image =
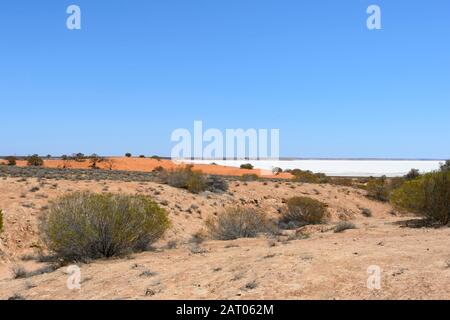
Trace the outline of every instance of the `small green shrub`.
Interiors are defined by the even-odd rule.
[[[412,169],[403,177],[407,180],[412,180],[416,179],[420,177],[420,173],[418,169]]]
[[[306,197],[294,197],[287,200],[287,207],[282,212],[282,217],[280,222],[285,226],[292,227],[298,227],[311,224],[320,224],[326,222],[329,216],[326,204],[314,199]]]
[[[296,182],[307,183],[329,183],[333,180],[329,177],[325,175],[327,174],[321,173],[313,173],[312,171],[306,170],[306,171],[298,169],[294,169],[289,172],[294,176],[292,180],[292,181]]]
[[[197,194],[202,192],[206,190],[206,183],[204,175],[200,172],[196,171],[192,171],[192,172],[189,176],[186,183],[186,189],[192,193]]]
[[[17,163],[17,158],[13,156],[7,156],[5,160],[7,161],[7,165],[10,166],[15,166]]]
[[[133,156],[132,155],[131,153],[127,153],[126,152],[125,157],[129,158]]]
[[[255,167],[251,164],[249,163],[245,164],[243,164],[239,167],[242,169],[247,169],[251,170]]]
[[[174,187],[179,188],[183,188],[193,193],[199,193],[203,191],[207,190],[206,177],[199,171],[194,171],[192,164],[182,168],[178,168],[173,170],[164,170],[159,172],[161,177],[162,182]]]
[[[145,158],[145,155],[139,155],[139,158]]]
[[[44,163],[43,159],[36,154],[35,155],[29,156],[27,159],[27,165],[30,166],[42,166]]]
[[[158,155],[154,155],[149,158],[159,161],[161,161],[161,157],[157,156]]]
[[[392,193],[391,200],[392,205],[398,210],[407,211],[421,215],[432,221],[447,225],[450,220],[450,171],[439,171],[424,175],[417,179],[405,182],[403,185]]]
[[[279,167],[276,167],[272,169],[272,173],[276,175],[277,175],[283,172],[283,169]]]
[[[56,200],[45,213],[40,225],[44,241],[50,250],[66,260],[83,260],[117,256],[132,252],[145,250],[149,245],[159,239],[164,233],[170,224],[165,210],[161,208],[148,197],[141,195],[97,194],[86,192],[78,192],[65,195]]]
[[[379,201],[385,202],[389,201],[390,190],[387,183],[386,179],[380,178],[381,179],[376,179],[374,178],[369,181],[366,186],[367,194],[368,197]]]
[[[210,217],[206,222],[206,226],[212,238],[218,240],[232,240],[240,238],[251,238],[256,237],[259,233],[270,232],[271,228],[271,225],[265,212],[251,207],[241,207],[232,207],[225,209],[225,211],[216,217]]]

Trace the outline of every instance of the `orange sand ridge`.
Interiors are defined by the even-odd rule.
[[[162,167],[165,169],[175,169],[175,168],[184,166],[187,164],[177,164],[170,160],[142,158],[113,157],[115,158],[108,158],[108,160],[112,161],[112,170],[135,171],[150,172],[158,167]],[[193,167],[194,170],[199,170],[206,174],[222,175],[229,176],[241,176],[245,174],[255,174],[259,176],[263,176],[262,171],[257,169],[252,170],[216,165],[195,164]],[[53,168],[59,168],[88,169],[90,164],[89,159],[83,162],[56,160],[44,160],[44,167]],[[268,175],[264,174],[264,177],[273,178],[289,179],[293,176],[288,173],[283,173],[276,175]],[[110,164],[102,162],[97,165],[100,169],[109,169]],[[17,160],[17,166],[22,167],[26,166],[26,160]],[[5,163],[5,160],[0,160],[0,163]]]

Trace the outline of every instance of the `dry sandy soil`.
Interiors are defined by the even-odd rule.
[[[393,215],[390,205],[368,200],[362,190],[340,186],[304,184],[287,182],[230,182],[229,192],[222,194],[205,193],[197,195],[165,185],[149,182],[39,180],[33,179],[5,178],[0,181],[0,208],[4,210],[5,230],[0,236],[0,299],[7,299],[15,295],[28,299],[437,299],[448,299],[450,286],[450,228],[435,229],[406,227],[399,222],[414,219],[409,216]],[[154,250],[118,259],[97,261],[80,265],[82,280],[80,290],[67,290],[67,266],[52,272],[15,280],[10,268],[20,265],[30,272],[45,267],[46,263],[37,262],[34,258],[42,247],[37,230],[38,218],[51,200],[64,193],[77,190],[101,191],[148,194],[167,209],[173,225],[163,239],[156,244]],[[230,205],[243,204],[260,207],[276,217],[284,199],[296,195],[308,196],[328,203],[333,219],[327,225],[313,226],[271,237],[262,235],[255,239],[242,239],[231,241],[206,241],[198,245],[190,242],[192,235],[203,229],[206,218]],[[382,269],[380,290],[367,289],[368,266],[377,265]],[[351,220],[358,228],[340,233],[333,233],[334,225],[341,220]],[[369,208],[373,213],[372,217],[363,217],[361,208]],[[310,235],[305,239],[295,234]]]

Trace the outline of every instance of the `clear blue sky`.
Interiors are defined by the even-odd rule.
[[[48,0],[42,1],[4,0],[0,7],[0,154],[26,155],[33,153],[58,155],[76,152],[120,155],[125,153],[169,155],[173,144],[169,138],[175,128],[192,128],[194,120],[202,120],[207,128],[280,128],[281,156],[311,157],[450,158],[450,0],[370,0],[307,0],[132,0],[128,1]],[[379,4],[382,10],[382,31],[369,31],[366,27],[366,10],[369,4]],[[82,12],[82,31],[66,30],[66,7],[71,4],[80,5]]]

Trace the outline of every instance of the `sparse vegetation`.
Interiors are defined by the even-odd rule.
[[[247,169],[251,170],[255,167],[251,164],[249,163],[245,164],[243,164],[239,167],[242,169]]]
[[[245,174],[241,176],[241,180],[244,181],[257,181],[259,178],[257,174]]]
[[[271,231],[271,224],[267,217],[266,213],[264,211],[255,209],[251,207],[244,207],[238,206],[228,208],[216,217],[209,218],[206,222],[206,226],[212,238],[218,240],[232,240],[240,238],[249,238],[256,237],[258,233],[269,232]]]
[[[44,163],[43,159],[36,154],[35,155],[29,156],[27,159],[27,165],[30,166],[42,166]]]
[[[309,183],[319,183],[319,178],[317,175],[310,171],[305,171],[299,169],[295,169],[290,171],[290,173],[294,176],[292,179],[292,181],[296,182]]]
[[[346,230],[352,229],[356,229],[356,227],[354,223],[347,221],[340,221],[335,227],[334,232],[336,233],[340,233]]]
[[[394,191],[391,198],[391,202],[395,208],[399,210],[412,212],[421,215],[434,222],[438,222],[446,226],[450,220],[450,171],[444,170],[427,174],[417,179],[405,182],[401,187]]]
[[[65,195],[56,200],[45,213],[41,226],[44,241],[50,250],[66,260],[82,260],[117,256],[131,252],[144,250],[152,243],[162,236],[169,225],[167,213],[148,197],[141,195],[135,195],[95,194],[87,192],[78,192]]]
[[[7,156],[5,160],[7,161],[7,165],[10,166],[15,166],[17,163],[17,158],[13,156]]]
[[[349,178],[340,177],[338,178],[332,178],[330,181],[330,183],[334,185],[345,186],[352,187],[353,185],[353,179]]]
[[[184,167],[171,170],[165,170],[162,168],[155,168],[155,172],[159,173],[161,182],[165,183],[174,187],[186,189],[192,193],[197,194],[204,191],[219,192],[223,192],[228,190],[228,184],[224,178],[212,175],[208,176],[204,175],[201,171],[193,170],[193,165],[188,165]]]
[[[77,162],[82,162],[86,161],[86,156],[82,153],[77,153],[72,155],[72,159]]]
[[[125,157],[130,158],[132,157],[132,154],[131,153],[127,153],[126,152]]]
[[[420,177],[420,173],[418,169],[411,169],[408,174],[407,174],[403,177],[407,180],[413,180]]]
[[[171,170],[166,171],[166,170],[161,171],[161,178],[163,182],[171,186],[179,188],[183,188],[193,193],[199,193],[206,190],[206,179],[204,175],[199,171],[194,171],[192,165],[188,165],[188,166]]]
[[[385,202],[389,201],[389,199],[390,191],[388,186],[387,179],[384,177],[377,179],[376,178],[372,179],[368,182],[366,186],[367,194],[368,197],[379,201]]]
[[[282,217],[280,221],[283,227],[290,228],[295,228],[311,224],[320,224],[326,222],[329,216],[326,204],[314,199],[306,197],[294,197],[289,199],[288,199],[286,203],[287,207],[282,212]]]

